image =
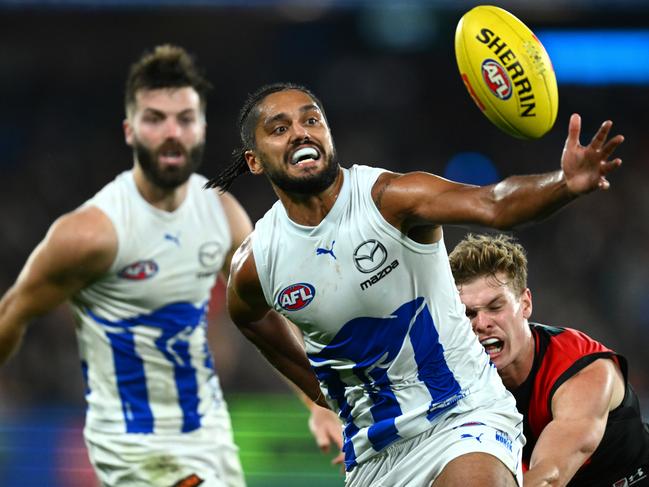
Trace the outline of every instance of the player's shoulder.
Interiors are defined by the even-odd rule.
[[[90,205],[85,205],[61,216],[50,227],[47,238],[50,243],[63,249],[74,250],[80,257],[115,252],[117,245],[117,234],[112,222],[103,210],[98,207]]]
[[[256,289],[259,285],[259,277],[257,271],[253,249],[253,241],[255,237],[255,232],[251,232],[243,241],[234,254],[232,260],[230,274],[230,282],[237,290],[245,293],[252,289]]]
[[[578,329],[560,326],[553,326],[536,323],[530,323],[530,328],[539,336],[545,337],[550,343],[568,345],[572,344],[576,345],[583,344],[596,344],[601,345],[598,341]]]
[[[53,268],[62,271],[71,271],[93,275],[98,275],[106,271],[112,263],[116,255],[118,246],[116,233],[110,220],[101,209],[94,206],[83,206],[73,211],[65,214],[58,218],[51,226],[45,238],[37,248],[38,255],[42,256]]]

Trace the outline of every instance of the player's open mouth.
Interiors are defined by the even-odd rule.
[[[482,344],[489,356],[493,356],[499,354],[502,350],[504,345],[503,341],[496,338],[488,338],[479,342]]]
[[[184,160],[184,155],[183,151],[176,149],[167,149],[159,153],[159,159],[161,163],[173,165],[181,164]]]
[[[291,157],[290,161],[292,165],[296,165],[307,162],[312,161],[317,161],[320,157],[320,153],[316,148],[312,147],[302,147],[295,151]]]

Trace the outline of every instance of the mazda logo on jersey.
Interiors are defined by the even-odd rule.
[[[157,273],[159,268],[157,263],[153,260],[141,260],[133,263],[123,268],[117,275],[121,278],[131,280],[143,280],[151,278]]]
[[[372,273],[381,267],[387,259],[387,251],[383,244],[374,239],[370,239],[359,245],[355,250],[353,256],[354,263],[357,269],[363,273]]]
[[[199,250],[199,260],[202,266],[209,268],[213,267],[218,265],[221,254],[221,245],[217,242],[212,241],[202,244]]]
[[[286,287],[279,293],[277,301],[280,307],[288,311],[296,311],[305,307],[311,303],[315,295],[315,289],[311,284],[305,283],[297,283]]]

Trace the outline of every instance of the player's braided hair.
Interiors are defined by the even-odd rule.
[[[496,277],[497,273],[502,272],[509,278],[507,283],[518,296],[527,288],[527,261],[525,249],[512,237],[504,234],[490,235],[477,235],[469,234],[456,246],[449,256],[451,268],[456,284],[461,285],[483,276]]]
[[[125,94],[125,106],[127,114],[131,114],[136,101],[136,95],[139,90],[152,90],[156,89],[193,87],[199,95],[201,108],[205,112],[207,94],[212,87],[194,62],[193,58],[182,47],[166,44],[155,47],[152,51],[144,53],[140,59],[131,65],[127,79]]]
[[[326,118],[322,104],[318,98],[307,88],[297,84],[286,82],[281,82],[263,86],[248,96],[239,113],[238,120],[238,127],[241,146],[232,152],[232,162],[216,176],[206,183],[205,188],[213,188],[217,187],[222,191],[227,191],[238,176],[250,172],[245,159],[245,152],[256,147],[255,130],[259,115],[259,106],[264,99],[273,93],[290,90],[296,90],[301,91],[310,97],[319,108],[326,120]]]

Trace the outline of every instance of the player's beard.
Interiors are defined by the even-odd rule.
[[[289,193],[305,195],[319,194],[333,184],[338,174],[339,168],[336,151],[334,147],[331,153],[326,156],[326,163],[324,169],[317,173],[310,174],[300,177],[295,177],[291,176],[279,169],[275,169],[269,164],[264,164],[264,157],[262,160],[264,171],[273,184],[285,192]],[[325,157],[321,146],[317,146],[322,158]],[[285,160],[285,164],[289,164]]]
[[[204,142],[199,143],[194,146],[188,151],[180,143],[170,142],[166,142],[156,149],[153,150],[147,147],[139,141],[135,139],[133,147],[136,159],[147,179],[156,186],[162,189],[174,189],[187,181],[193,172],[199,168],[202,162],[205,144]],[[170,166],[162,167],[158,161],[161,153],[171,148],[181,152],[185,158],[185,164],[178,166]]]

